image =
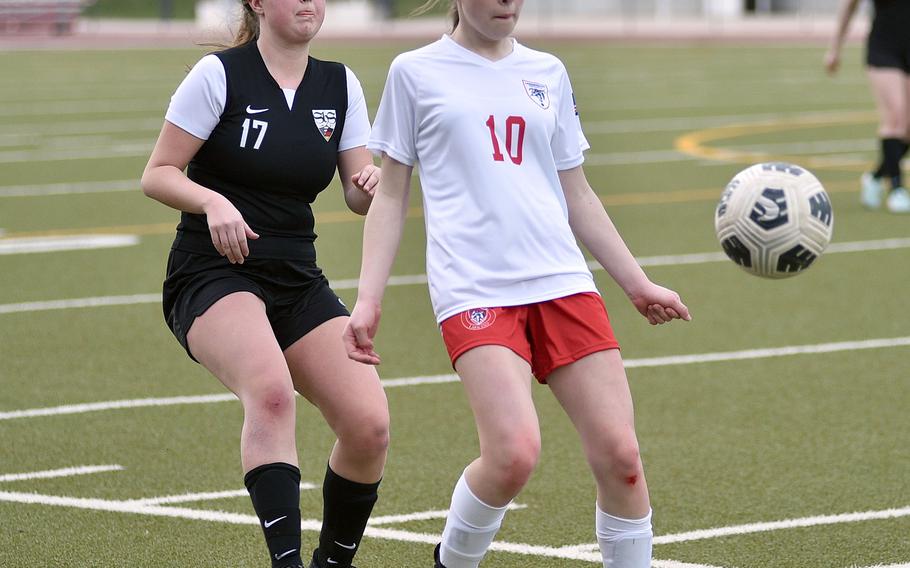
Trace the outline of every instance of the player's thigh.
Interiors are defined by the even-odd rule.
[[[187,342],[195,358],[232,391],[242,398],[250,388],[260,388],[265,381],[285,382],[290,387],[290,376],[282,353],[266,315],[264,304],[260,298],[250,292],[236,292],[221,298],[194,320],[187,335]]]
[[[517,444],[528,444],[533,447],[539,446],[539,425],[531,390],[533,382],[528,362],[509,348],[498,345],[484,345],[469,350],[456,359],[455,368],[461,379],[476,421],[482,454],[507,449]]]
[[[609,349],[591,354],[570,364],[558,368],[549,375],[548,384],[551,390],[572,421],[586,447],[599,447],[606,443],[615,444],[634,439],[634,414],[632,398],[619,350]]]
[[[886,67],[873,67],[868,69],[867,73],[881,119],[881,132],[885,135],[902,136],[906,128],[908,113],[907,76],[901,69]]]
[[[343,331],[349,318],[341,316],[327,320],[290,345],[284,353],[296,390],[319,409],[332,429],[338,434],[346,428],[369,422],[375,427],[388,426],[388,409],[387,400],[375,368],[352,360],[347,355],[342,340]]]

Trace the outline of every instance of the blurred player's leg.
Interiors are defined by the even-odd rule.
[[[880,117],[879,135],[881,142],[881,163],[872,176],[880,180],[886,180],[890,183],[891,191],[886,202],[889,210],[898,213],[910,213],[910,196],[904,187],[900,164],[902,156],[906,153],[906,140],[909,108],[906,93],[906,75],[900,68],[872,67],[868,71],[868,76],[875,98]],[[874,201],[867,192],[865,183],[861,199],[863,204],[869,206]]]
[[[635,432],[632,400],[621,358],[617,348],[597,352],[553,371],[547,379],[549,386],[579,432],[585,453],[597,483],[596,534],[603,556],[605,568],[646,568],[650,566],[652,542],[650,502]]]

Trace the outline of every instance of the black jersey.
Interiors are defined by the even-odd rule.
[[[893,45],[905,46],[910,45],[910,0],[874,0],[874,16],[870,36]]]
[[[268,71],[255,42],[215,53],[223,64],[226,78],[226,99],[220,121],[188,166],[187,174],[190,179],[227,197],[260,238],[248,241],[251,258],[280,258],[315,259],[314,219],[311,204],[333,179],[337,166],[338,149],[348,104],[346,67],[339,63],[321,61],[311,57],[290,110],[283,91]],[[212,242],[205,216],[183,212],[173,249],[205,254],[218,254]]]

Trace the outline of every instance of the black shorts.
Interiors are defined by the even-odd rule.
[[[866,63],[869,67],[880,68],[895,68],[901,70],[906,74],[910,75],[910,40],[894,38],[870,33],[867,44]]]
[[[187,342],[187,334],[194,320],[220,299],[232,293],[244,291],[255,294],[264,302],[269,322],[282,350],[286,349],[296,341],[323,323],[336,317],[349,315],[347,308],[331,289],[321,270],[314,262],[298,260],[246,259],[244,264],[231,264],[225,257],[202,255],[172,249],[167,262],[167,274],[163,287],[163,311],[168,326],[189,355],[195,361]]]

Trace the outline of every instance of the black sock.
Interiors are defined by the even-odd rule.
[[[324,509],[322,530],[320,534],[318,554],[320,563],[324,566],[344,568],[350,566],[359,545],[368,520],[374,505],[378,498],[377,493],[379,482],[368,484],[354,482],[343,478],[327,467],[323,488]]]
[[[250,494],[255,511],[260,520],[273,568],[281,568],[302,565],[300,550],[301,542],[299,497],[300,471],[297,467],[286,463],[272,463],[256,467],[245,475],[244,482]]]
[[[906,142],[897,138],[885,138],[881,140],[881,150],[882,160],[879,167],[873,175],[877,178],[888,177],[892,182],[892,188],[901,186],[902,180],[900,165],[901,157],[906,151]]]

